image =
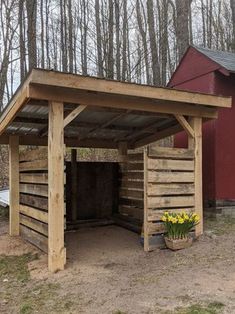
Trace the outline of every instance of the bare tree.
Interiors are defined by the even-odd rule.
[[[29,70],[37,66],[37,49],[36,32],[37,12],[37,0],[26,0],[27,21],[28,23],[27,33],[28,37],[27,39],[28,45],[28,66]]]

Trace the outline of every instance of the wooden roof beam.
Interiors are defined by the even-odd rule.
[[[61,101],[75,103],[89,106],[93,106],[113,108],[130,110],[135,111],[149,112],[153,113],[176,114],[199,117],[204,117],[213,119],[217,117],[217,108],[210,107],[191,104],[149,99],[134,97],[128,97],[120,95],[108,95],[83,91],[83,92],[73,89],[68,90],[61,88],[52,87],[41,85],[30,84],[29,89],[30,97],[36,99],[46,99],[50,101]]]

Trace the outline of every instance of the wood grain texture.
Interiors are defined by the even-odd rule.
[[[167,209],[177,207],[185,208],[186,207],[190,207],[194,206],[194,196],[155,196],[149,196],[148,199],[148,208],[165,208]]]
[[[48,195],[48,187],[47,185],[43,185],[31,184],[20,183],[20,193],[22,193],[41,196],[47,197]]]
[[[35,219],[40,221],[44,223],[48,223],[48,213],[43,211],[39,209],[37,209],[24,205],[20,205],[20,213],[21,213],[27,216]]]
[[[46,173],[21,173],[20,176],[20,182],[23,183],[43,184],[48,184],[48,174]]]
[[[33,230],[32,230],[25,226],[21,225],[20,226],[20,234],[22,237],[23,238],[37,247],[41,250],[46,253],[48,253],[48,241],[47,237]]]
[[[46,236],[48,236],[48,225],[44,223],[27,216],[20,214],[20,224],[25,226],[29,228]]]

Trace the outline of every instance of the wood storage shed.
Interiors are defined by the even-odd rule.
[[[203,231],[202,184],[202,138],[201,130],[203,121],[216,118],[219,107],[231,107],[231,99],[222,97],[108,80],[46,70],[34,69],[20,87],[2,114],[0,120],[0,144],[9,144],[10,156],[10,235],[16,236],[20,235],[48,253],[48,265],[50,272],[63,269],[66,262],[66,250],[64,240],[66,222],[65,215],[69,210],[65,205],[66,170],[64,157],[65,147],[78,147],[116,149],[120,152],[118,169],[113,165],[96,171],[100,172],[104,171],[111,181],[117,180],[117,193],[113,188],[104,195],[116,195],[115,202],[109,201],[109,207],[114,206],[121,216],[138,218],[144,222],[144,247],[146,251],[152,250],[149,240],[152,235],[165,232],[160,220],[163,210],[194,210],[201,216],[201,222],[196,228],[196,236],[200,235]],[[147,145],[174,134],[184,129],[188,135],[188,149],[163,148],[147,149]],[[45,148],[19,153],[19,145],[45,146]],[[71,162],[72,172],[81,167],[75,162]],[[77,172],[86,179],[86,168]],[[145,147],[143,151],[135,153],[135,149]],[[87,190],[80,194],[89,193],[89,184]],[[72,200],[73,211],[76,203]],[[81,207],[77,198],[77,208]],[[101,201],[99,207],[104,206]],[[77,160],[73,155],[72,160]],[[76,211],[71,214],[77,215]]]

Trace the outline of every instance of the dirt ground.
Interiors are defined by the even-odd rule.
[[[46,265],[47,260],[46,256],[19,238],[10,238],[7,233],[7,221],[3,220],[0,224],[0,313],[51,313],[128,314],[151,313],[162,314],[198,314],[235,313],[235,221],[231,219],[222,219],[218,221],[207,221],[205,234],[188,249],[176,252],[165,249],[148,253],[144,253],[136,234],[116,226],[109,226],[89,229],[85,229],[67,234],[66,238],[68,259],[66,269],[53,275],[48,273]]]

